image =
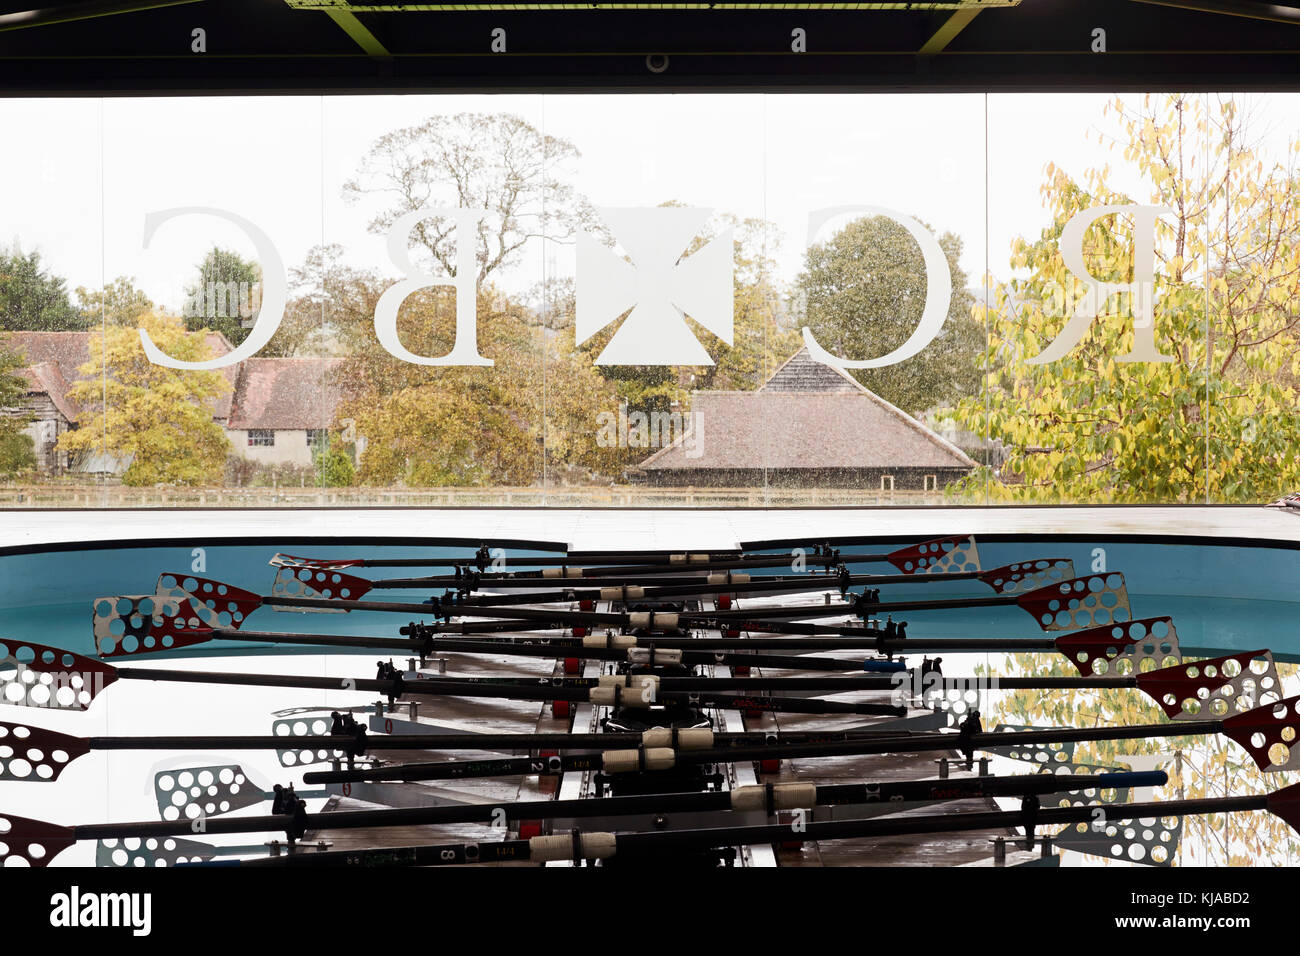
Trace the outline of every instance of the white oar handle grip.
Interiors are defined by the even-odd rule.
[[[714,732],[707,728],[653,728],[642,733],[642,745],[647,748],[672,748],[684,750],[703,749],[711,749],[714,744]]]
[[[607,751],[602,753],[602,770],[607,773],[617,773],[638,772],[648,770],[666,770],[675,767],[675,751],[670,748],[644,748],[639,750],[623,750]]]
[[[806,808],[816,805],[816,784],[790,783],[772,785],[769,795],[769,787],[761,785],[744,786],[731,790],[731,807],[735,810],[780,810]]]
[[[707,583],[711,585],[722,585],[736,583],[747,583],[751,580],[751,576],[745,573],[737,574],[736,575],[729,571],[725,572],[710,573],[707,579]]]
[[[634,648],[637,644],[637,639],[629,635],[609,635],[605,636],[590,635],[583,637],[583,648],[624,649]]]
[[[550,567],[543,569],[542,574],[543,578],[579,578],[583,577],[585,573],[585,569],[581,568],[563,567]]]
[[[620,587],[605,587],[600,589],[600,601],[624,601],[645,598],[645,588],[638,586],[622,586]]]
[[[531,860],[537,862],[583,859],[607,859],[615,855],[617,845],[615,835],[607,832],[597,832],[574,835],[548,835],[529,838],[529,855]]]
[[[603,648],[607,650],[623,650],[637,645],[637,638],[623,633],[607,635],[603,637],[591,633],[582,640],[583,648]]]

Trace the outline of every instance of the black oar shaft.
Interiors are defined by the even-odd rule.
[[[371,679],[234,673],[122,667],[115,672],[121,679],[154,680],[172,682],[374,692],[381,694],[478,697],[530,701],[563,701],[582,702],[590,699],[590,688],[556,685],[536,686],[486,683],[469,680],[453,681],[427,679],[395,681]],[[793,698],[736,696],[727,694],[668,691],[654,695],[654,699],[667,700],[691,698],[704,705],[739,709],[822,714],[839,713],[866,715],[901,715],[903,708],[887,704],[853,703]],[[641,687],[628,688],[629,696],[640,692]]]
[[[1117,727],[1069,728],[973,734],[967,736],[951,733],[918,734],[908,737],[810,744],[780,744],[748,748],[678,751],[678,761],[693,763],[706,763],[728,760],[783,758],[787,759],[866,755],[883,753],[940,751],[957,749],[967,742],[974,749],[1044,744],[1186,736],[1220,733],[1223,721],[1207,720]]]
[[[730,791],[714,791],[535,801],[496,802],[468,805],[345,811],[307,814],[303,820],[308,828],[348,829],[567,818],[732,809],[734,796]],[[814,791],[813,805],[838,805],[879,802],[943,800],[985,796],[1057,793],[1086,788],[1124,785],[1125,774],[1096,776],[1078,775],[1051,777],[1036,775],[912,781],[895,781],[817,786]],[[195,832],[192,820],[88,825],[73,828],[79,840],[181,835]],[[212,820],[204,822],[204,833],[234,834],[279,831],[293,823],[292,815],[264,815],[225,819],[219,829]]]
[[[1269,808],[1267,795],[1121,804],[1095,805],[1042,809],[1029,816],[1019,810],[937,815],[915,815],[841,821],[803,822],[797,832],[788,824],[653,831],[612,835],[615,859],[648,859],[695,850],[780,842],[796,836],[801,840],[824,841],[926,833],[996,830],[1095,822],[1098,810],[1107,822],[1157,817],[1254,811]],[[330,866],[451,865],[533,859],[532,841],[516,840],[499,843],[457,844],[322,852],[248,861],[241,865],[266,866]],[[587,844],[577,841],[574,846],[582,849]]]
[[[857,820],[810,822],[803,824],[797,836],[805,840],[831,840],[914,834],[1007,829],[1021,827],[1031,820],[1035,827],[1077,823],[1093,823],[1099,810],[1107,822],[1145,818],[1235,812],[1267,809],[1267,796],[1235,797],[1081,806],[1040,809],[1030,817],[1019,811],[995,811],[957,814],[904,816]],[[692,849],[745,845],[786,840],[792,836],[791,825],[776,825],[620,834],[616,838],[618,856],[656,855]]]
[[[848,603],[838,603],[749,608],[742,610],[693,612],[677,614],[678,623],[711,626],[744,626],[750,622],[787,618],[795,621],[857,613],[859,606]],[[406,614],[430,614],[434,604],[353,600],[335,600],[271,596],[262,598],[262,603],[269,606],[318,610],[346,610],[396,612]],[[543,608],[511,606],[507,614],[518,620],[539,620],[583,625],[628,626],[629,614],[621,612],[575,611]],[[896,602],[875,602],[866,607],[873,615],[916,610],[963,609],[1015,605],[1021,599],[1016,595],[996,595],[985,597]]]
[[[472,606],[541,603],[568,600],[601,600],[611,591],[623,591],[615,600],[651,600],[664,596],[719,593],[740,594],[768,591],[837,591],[846,586],[870,585],[919,584],[976,579],[982,572],[971,571],[953,573],[874,575],[804,574],[792,576],[778,575],[749,577],[745,580],[707,580],[707,576],[666,576],[662,574],[623,574],[618,576],[618,584],[602,583],[584,586],[585,578],[572,578],[567,585],[548,577],[496,579],[480,579],[475,590],[497,587],[512,589],[537,589],[529,594],[498,594],[456,597],[454,604]],[[383,578],[371,583],[371,589],[430,589],[454,583],[434,578]]]

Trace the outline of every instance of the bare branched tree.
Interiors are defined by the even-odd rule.
[[[345,185],[345,195],[356,200],[366,195],[380,198],[387,206],[370,222],[371,231],[386,232],[399,217],[424,207],[485,208],[490,215],[479,224],[476,250],[479,282],[517,260],[526,244],[537,238],[569,243],[579,228],[595,228],[596,217],[588,202],[570,185],[571,165],[581,154],[569,141],[546,135],[518,115],[461,113],[449,116],[433,116],[422,124],[390,132],[375,142],[361,164],[357,177]],[[420,222],[412,232],[413,243],[427,251],[451,276],[457,272],[455,226],[450,219],[433,218]]]

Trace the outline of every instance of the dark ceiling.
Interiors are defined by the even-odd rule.
[[[75,3],[0,0],[0,91],[8,95],[102,93],[271,91],[314,92],[528,89],[791,89],[992,90],[1300,88],[1300,0],[969,0],[910,4],[910,9],[873,9],[870,3],[840,5],[862,9],[807,9],[818,5],[779,4],[780,10],[729,9],[726,4],[697,4],[698,9],[616,9],[619,4],[521,4],[349,3],[342,0],[114,0]],[[806,35],[806,53],[791,50],[796,28]],[[1105,52],[1095,51],[1100,31],[1104,31]],[[202,30],[203,50],[196,51],[195,30]]]

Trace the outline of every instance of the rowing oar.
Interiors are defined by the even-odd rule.
[[[979,689],[1006,690],[1069,690],[1138,689],[1152,699],[1173,720],[1193,720],[1207,712],[1222,715],[1241,700],[1259,701],[1265,695],[1280,697],[1281,682],[1269,650],[1242,652],[1130,675],[1070,677],[1042,676],[1015,677],[977,676],[945,677],[935,664],[887,676],[739,677],[680,676],[645,673],[573,677],[466,677],[438,679],[438,685],[524,689],[533,688],[602,691],[605,696],[591,700],[616,706],[645,706],[664,697],[686,692],[741,691],[753,694],[777,691],[810,691],[831,694],[858,691],[890,691],[896,699],[923,698],[933,692]]]
[[[231,865],[250,866],[330,866],[451,865],[515,861],[550,862],[609,860],[646,861],[691,851],[789,841],[823,841],[904,835],[1023,828],[1031,841],[1038,827],[1087,823],[1102,830],[1116,822],[1154,818],[1267,810],[1300,832],[1300,783],[1267,794],[1247,796],[1042,808],[1034,795],[1023,799],[1020,810],[950,814],[912,815],[856,820],[809,822],[800,819],[791,823],[625,833],[579,832],[498,842],[382,848],[324,852],[242,861]],[[59,833],[61,840],[73,840],[71,834]]]
[[[650,666],[680,664],[691,666],[730,664],[816,671],[901,671],[906,666],[900,661],[870,659],[854,661],[816,657],[765,655],[759,658],[752,653],[741,651],[708,650],[711,642],[701,641],[699,650],[657,648],[652,641],[638,647],[636,637],[600,638],[600,645],[588,638],[541,639],[535,643],[511,640],[481,640],[438,636],[441,625],[432,626],[423,637],[384,638],[361,635],[337,635],[250,631],[227,628],[193,628],[186,631],[184,645],[162,643],[155,632],[166,630],[146,623],[140,624],[154,640],[146,641],[134,634],[123,640],[96,632],[96,642],[103,657],[136,656],[215,640],[302,645],[320,648],[387,650],[426,658],[437,652],[577,660],[585,659],[636,663]],[[1052,641],[1024,641],[1021,650],[1055,649]],[[862,647],[875,646],[862,641],[846,641],[845,646]],[[784,646],[797,649],[800,643],[786,640]],[[744,640],[736,639],[736,647],[745,646]],[[584,647],[584,639],[594,643]]]
[[[1043,630],[1066,630],[1127,621],[1131,617],[1128,594],[1122,573],[1112,572],[1064,581],[1028,591],[986,597],[895,602],[881,602],[873,591],[856,596],[853,603],[761,607],[737,611],[676,612],[654,611],[606,612],[511,607],[507,614],[514,620],[546,622],[563,626],[603,626],[646,631],[673,631],[690,626],[761,629],[767,619],[807,620],[849,613],[864,617],[911,610],[967,609],[1016,605],[1031,615]],[[357,601],[340,592],[340,597],[314,598],[258,595],[222,582],[185,575],[163,574],[156,593],[173,593],[178,600],[203,603],[217,616],[222,627],[239,623],[259,606],[314,611],[378,611],[448,617],[458,612],[453,608],[444,608],[435,597],[424,603]],[[97,605],[111,605],[110,599],[100,599]]]
[[[1051,728],[1040,730],[983,732],[976,718],[965,723],[959,733],[927,733],[804,743],[778,741],[753,747],[699,748],[668,747],[610,750],[597,755],[546,758],[546,772],[598,769],[607,774],[671,770],[680,766],[786,759],[819,759],[877,754],[959,751],[970,757],[975,751],[1034,745],[1224,734],[1244,748],[1263,771],[1293,770],[1298,762],[1292,752],[1300,725],[1300,697],[1292,697],[1223,718],[1121,727]],[[526,775],[539,772],[536,760],[529,767],[509,758],[502,760],[417,763],[345,770],[313,771],[304,775],[304,782],[312,784],[388,781],[414,781]],[[565,760],[582,761],[581,766],[569,766]]]
[[[308,830],[440,825],[673,812],[794,810],[825,806],[896,801],[922,801],[1001,796],[1026,796],[1076,792],[1080,790],[1158,786],[1168,782],[1164,772],[1123,772],[1097,775],[1033,775],[829,785],[787,784],[748,786],[721,792],[664,794],[550,801],[524,801],[470,805],[308,813],[302,800],[289,788],[277,788],[275,811],[271,815],[232,817],[205,816],[200,820],[152,821],[65,826],[7,814],[0,815],[0,865],[17,856],[36,866],[44,866],[64,850],[83,840],[145,839],[155,837],[283,832],[291,843],[300,839]]]
[[[825,693],[877,690],[920,696],[931,690],[963,689],[990,684],[989,678],[944,678],[938,673],[880,676],[788,677],[689,677],[646,675],[604,675],[593,678],[405,678],[390,664],[380,664],[380,674],[372,680],[157,669],[118,668],[83,658],[115,678],[378,692],[392,699],[410,694],[550,701],[583,701],[600,705],[641,707],[685,697],[702,704],[786,712],[817,713],[901,714],[903,707],[878,704],[839,704],[835,702],[761,696],[755,699],[767,701],[761,708],[751,706],[752,694],[782,690],[819,691]],[[1269,651],[1252,651],[1204,661],[1194,667],[1177,666],[1126,676],[1044,677],[1010,677],[992,681],[1001,689],[1139,689],[1153,698],[1173,720],[1196,716],[1202,709],[1247,694],[1254,700],[1261,692],[1276,693],[1280,685]],[[726,691],[744,691],[751,696],[742,700],[722,694]],[[33,693],[45,686],[39,682],[29,686]],[[852,710],[825,710],[835,704]]]
[[[1152,660],[1159,667],[1182,660],[1177,637],[1171,618],[1153,617],[1095,627],[1049,639],[907,638],[906,623],[889,621],[882,627],[844,628],[790,624],[764,625],[811,635],[774,638],[739,637],[739,629],[728,629],[725,636],[651,636],[577,634],[573,637],[494,638],[472,641],[450,636],[497,632],[528,627],[528,622],[471,622],[460,624],[412,623],[399,628],[400,638],[241,630],[242,613],[231,627],[211,626],[220,617],[216,607],[195,599],[164,593],[152,596],[126,596],[95,601],[91,623],[98,652],[105,657],[127,656],[180,648],[217,640],[378,649],[429,657],[434,650],[561,658],[628,659],[636,663],[671,663],[675,651],[685,664],[731,663],[813,670],[888,670],[887,662],[868,660],[857,663],[826,658],[727,655],[726,650],[872,650],[889,655],[917,652],[1011,652],[1060,651],[1085,676],[1104,673],[1124,662],[1132,669]],[[229,608],[220,611],[231,620]]]
[[[92,604],[92,629],[98,653],[106,657],[174,650],[218,639],[357,647],[413,652],[419,649],[393,639],[344,636],[324,636],[319,640],[284,632],[242,631],[248,615],[265,603],[275,603],[253,593],[218,581],[164,575],[155,594],[97,598]],[[435,635],[472,635],[544,629],[571,629],[579,636],[587,630],[564,620],[535,620],[536,610],[529,610],[530,620],[480,620],[412,625],[423,639]],[[897,632],[877,627],[844,627],[792,622],[762,622],[763,632],[810,636],[897,637]],[[407,605],[362,603],[369,607],[426,614],[439,610],[432,604]],[[314,610],[346,611],[350,608],[329,600]],[[726,630],[732,639],[739,639],[740,627],[730,625]],[[557,611],[546,616],[558,618],[563,614]]]
[[[204,750],[235,751],[324,749],[351,759],[378,750],[425,750],[443,752],[469,751],[530,754],[537,752],[576,754],[593,751],[595,760],[588,769],[600,769],[601,751],[670,747],[686,750],[767,746],[779,744],[841,742],[899,736],[898,731],[865,729],[773,733],[755,732],[715,732],[707,728],[653,728],[637,733],[403,734],[370,737],[363,725],[336,711],[329,735],[172,735],[79,737],[25,724],[0,721],[0,781],[54,782],[71,762],[91,752]]]
[[[566,556],[574,561],[605,564],[610,567],[576,567],[568,560],[561,562],[548,559],[493,557],[481,548],[472,561],[441,558],[361,559],[317,559],[278,554],[269,561],[272,566],[317,571],[340,571],[350,568],[476,566],[481,573],[489,566],[520,566],[537,567],[551,563],[541,576],[549,578],[576,578],[671,570],[727,570],[789,566],[797,560],[806,565],[830,568],[841,564],[890,563],[905,573],[950,573],[979,571],[979,559],[974,536],[949,536],[929,540],[885,553],[842,554],[836,549],[817,547],[797,553],[774,555],[765,553],[751,554],[734,551],[712,552],[677,552],[654,554],[630,552],[578,553]],[[438,583],[456,583],[459,575],[446,575],[429,579]],[[492,579],[508,579],[509,573],[492,575]],[[523,576],[537,577],[537,571],[529,571]]]
[[[716,593],[727,600],[740,596],[826,590],[846,593],[850,587],[933,583],[939,581],[975,579],[1001,593],[1019,593],[1075,578],[1073,563],[1067,559],[1043,559],[1013,564],[988,571],[919,573],[888,575],[869,574],[853,575],[844,567],[832,574],[757,577],[727,571],[689,578],[621,576],[618,584],[589,587],[567,586],[558,590],[502,594],[472,594],[488,587],[506,586],[495,582],[482,582],[478,575],[467,576],[438,600],[448,607],[496,607],[578,601],[617,601],[625,604]],[[428,590],[439,583],[429,578],[399,578],[371,580],[337,572],[313,571],[307,569],[279,568],[272,586],[272,596],[337,599],[345,595],[355,600],[374,590]],[[555,588],[554,579],[524,578],[508,582],[508,588]]]
[[[717,663],[815,671],[903,670],[901,662],[873,658],[852,660],[798,655],[784,656],[768,652],[786,650],[873,650],[890,656],[916,652],[1011,653],[1060,652],[1084,676],[1131,672],[1150,666],[1171,666],[1182,661],[1176,630],[1170,617],[1153,617],[1064,634],[1055,638],[906,638],[906,624],[890,622],[859,637],[718,637],[638,636],[609,634],[574,637],[511,637],[491,638],[439,637],[425,629],[431,626],[413,623],[400,629],[401,633],[423,638],[428,643],[414,646],[427,658],[433,650],[493,655],[613,660],[624,660],[643,665],[679,663],[690,666]],[[239,631],[228,636],[239,639]]]
[[[383,665],[384,677],[371,679],[118,667],[64,650],[28,643],[14,645],[0,644],[0,694],[5,703],[44,708],[84,710],[107,685],[119,679],[365,692],[380,694],[394,700],[407,694],[550,702],[555,701],[589,702],[601,706],[647,706],[677,700],[709,706],[754,711],[815,714],[849,714],[879,716],[902,716],[907,709],[894,705],[688,691],[662,691],[640,681],[634,686],[611,685],[582,688],[559,686],[494,685],[465,679],[406,679],[390,665]]]

